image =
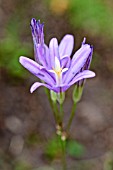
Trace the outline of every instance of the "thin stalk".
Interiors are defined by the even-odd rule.
[[[61,91],[59,94],[58,92],[58,96],[59,108],[60,114],[61,122],[63,122],[64,113],[63,108],[63,98],[62,97],[63,93]]]
[[[60,146],[61,152],[61,160],[62,166],[62,170],[67,170],[66,157],[66,139],[65,141],[61,139],[63,138],[61,138],[62,136],[61,135],[57,135],[57,141],[58,149]]]
[[[50,96],[50,92],[47,88],[43,88],[45,89],[45,92],[47,96],[51,107],[54,115],[55,121],[57,124],[57,117],[54,105],[53,101],[52,101]]]
[[[62,155],[62,166],[63,170],[66,170],[67,169],[66,158],[66,148],[65,144],[66,146],[66,141],[64,139],[64,142],[61,138],[60,141],[61,141]]]
[[[76,103],[74,103],[72,109],[68,123],[67,128],[67,132],[68,132],[72,123],[73,118],[74,118],[76,106]]]
[[[47,96],[51,107],[53,112],[56,124],[57,126],[57,124],[59,125],[63,124],[61,122],[60,114],[59,116],[59,111],[57,105],[57,103],[53,101],[52,100],[50,95],[50,91],[46,88],[44,88],[45,90],[45,92]]]
[[[60,111],[61,121],[63,122],[64,113],[63,108],[63,103],[60,103]]]
[[[60,117],[59,112],[57,105],[57,103],[56,102],[52,102],[53,106],[53,109],[55,113],[57,122],[56,123],[60,125],[61,125],[61,121],[62,122]]]

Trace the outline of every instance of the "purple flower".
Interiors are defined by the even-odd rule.
[[[83,69],[87,64],[85,63],[89,63],[89,57],[92,53],[92,47],[84,42],[80,49],[75,53],[72,59],[69,57],[71,56],[74,44],[74,40],[73,36],[68,34],[64,36],[59,45],[58,46],[58,42],[56,38],[53,38],[50,40],[49,47],[44,43],[44,38],[43,29],[44,25],[32,18],[31,23],[32,33],[34,45],[35,57],[35,61],[32,60],[26,57],[21,56],[19,60],[21,64],[33,74],[42,80],[45,83],[36,82],[33,84],[30,90],[31,93],[39,87],[44,86],[51,90],[52,90],[58,93],[66,91],[69,87],[77,82],[86,78],[90,78],[95,76],[95,72],[89,71],[89,68]]]

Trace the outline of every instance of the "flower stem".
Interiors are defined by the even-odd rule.
[[[59,113],[58,106],[57,108],[57,103],[52,101],[52,103],[53,107],[52,105],[55,115],[56,119],[56,123],[59,125],[63,124],[62,123]]]
[[[74,103],[72,109],[70,117],[68,123],[67,128],[67,132],[68,132],[72,123],[73,118],[74,118],[76,106],[76,103]]]
[[[60,103],[60,111],[61,121],[63,122],[64,113],[63,109],[63,105],[64,104]]]
[[[62,166],[63,170],[66,170],[67,169],[66,160],[66,141],[64,141],[61,139],[59,140],[61,140],[62,154]]]
[[[57,124],[57,117],[54,105],[53,101],[52,101],[50,96],[50,92],[47,88],[43,88],[45,89],[45,92],[47,96],[51,107],[54,115],[55,121]]]
[[[62,170],[66,170],[67,169],[66,158],[66,140],[62,140],[62,135],[57,135],[58,143],[58,145],[61,149],[61,160],[62,166]]]

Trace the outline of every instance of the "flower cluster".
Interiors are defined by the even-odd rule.
[[[52,90],[57,93],[66,91],[69,87],[76,83],[83,83],[84,79],[94,77],[95,73],[89,70],[90,63],[92,58],[93,48],[89,44],[85,44],[85,38],[79,50],[73,55],[72,60],[70,56],[71,56],[74,44],[74,40],[73,36],[68,34],[64,36],[59,45],[58,42],[56,38],[53,38],[50,40],[49,47],[44,43],[44,35],[43,30],[44,26],[45,25],[40,23],[40,20],[37,21],[33,18],[31,21],[31,28],[34,45],[34,47],[35,61],[26,57],[21,56],[19,60],[21,64],[33,74],[43,81],[41,82],[35,82],[31,87],[30,91],[31,93],[41,86],[44,86],[51,90]]]

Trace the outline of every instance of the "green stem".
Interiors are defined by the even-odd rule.
[[[63,108],[63,102],[64,98],[63,100],[64,95],[63,97],[64,94],[61,92],[57,94],[58,98],[57,98],[59,103],[59,107],[60,115],[61,122],[63,122],[64,113]]]
[[[57,135],[57,143],[59,148],[60,146],[61,150],[61,160],[62,166],[62,170],[66,170],[67,169],[66,158],[66,140],[62,140],[61,136],[62,137],[61,135]]]
[[[59,125],[61,125],[61,119],[59,113],[58,106],[57,108],[57,103],[56,102],[52,102],[53,104],[53,109],[56,116],[56,123]]]
[[[63,103],[60,103],[60,113],[61,121],[63,122],[64,113],[63,108]]]
[[[66,141],[64,139],[64,142],[61,138],[60,140],[61,140],[62,154],[62,164],[63,170],[66,170],[67,169],[66,160],[66,148],[65,144],[66,146]]]
[[[47,96],[51,107],[53,112],[56,124],[57,126],[57,124],[60,125],[61,125],[61,119],[59,113],[58,106],[57,108],[57,103],[53,101],[52,100],[50,95],[50,91],[46,88],[44,88],[45,90],[45,92]]]
[[[76,103],[74,103],[72,109],[70,117],[68,123],[67,128],[67,132],[68,132],[72,123],[73,118],[74,118],[76,106]]]
[[[50,92],[47,88],[43,88],[45,89],[45,92],[47,96],[51,107],[54,115],[55,121],[57,124],[57,117],[54,105],[53,101],[52,101],[50,96]]]

